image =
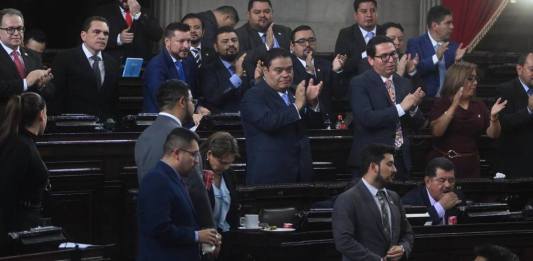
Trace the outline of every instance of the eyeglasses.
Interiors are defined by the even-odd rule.
[[[380,55],[381,56],[374,56],[374,58],[380,58],[383,63],[387,62],[392,57],[393,59],[397,59],[398,57],[398,53],[397,51],[393,51],[393,52],[388,53]]]
[[[21,27],[14,27],[4,28],[0,28],[0,29],[5,31],[9,34],[11,35],[15,34],[16,31],[20,32],[18,33],[22,33],[26,30],[25,29],[22,25]]]
[[[311,37],[309,38],[302,38],[294,41],[294,43],[301,45],[305,45],[306,42],[310,44],[309,45],[315,44],[317,40],[315,39],[317,38]]]
[[[198,157],[200,152],[198,150],[196,151],[191,151],[183,149],[178,149],[176,150],[183,151],[189,153],[192,157],[196,158]]]

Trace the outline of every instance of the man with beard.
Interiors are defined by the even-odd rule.
[[[249,86],[247,80],[243,79],[243,62],[245,55],[239,56],[239,40],[235,30],[230,27],[221,27],[218,31],[214,46],[217,56],[212,64],[206,66],[202,71],[201,84],[201,89],[208,109],[214,112],[235,112],[239,111],[239,106],[242,96]]]
[[[215,52],[212,46],[201,45],[203,41],[205,30],[203,23],[199,16],[197,14],[189,13],[182,18],[181,22],[190,26],[191,40],[190,52],[192,55],[198,68],[200,68],[204,65],[211,63],[214,58]]]
[[[137,167],[137,171],[139,184],[141,184],[143,178],[151,169],[155,167],[163,155],[163,145],[168,134],[175,128],[184,126],[192,121],[194,106],[194,100],[187,84],[183,81],[172,79],[165,82],[158,88],[157,101],[160,112],[155,120],[150,127],[146,128],[139,137],[135,145],[135,160]],[[206,189],[200,176],[202,167],[198,165],[185,181],[188,187],[190,196],[197,214],[199,218],[198,222],[201,227],[214,227],[214,223],[212,219],[212,212]]]
[[[402,206],[398,194],[384,187],[392,182],[396,172],[394,153],[394,147],[378,144],[370,144],[362,151],[362,168],[365,172],[361,180],[352,187],[338,196],[334,205],[332,219],[333,236],[336,248],[343,256],[343,261],[395,260],[407,259],[413,247],[414,237],[411,226],[406,218],[405,211]]]
[[[456,178],[455,178],[453,162],[446,158],[442,157],[438,157],[431,160],[428,164],[425,171],[424,184],[412,190],[402,197],[402,204],[413,206],[423,206],[427,207],[427,211],[430,215],[430,222],[434,225],[443,224],[447,224],[449,216],[458,216],[458,211],[456,207],[462,201],[461,199],[463,195],[454,191]]]
[[[460,61],[466,52],[466,47],[462,49],[462,44],[460,45],[455,42],[449,40],[454,28],[452,14],[450,10],[442,6],[434,6],[429,11],[427,15],[427,22],[428,32],[418,37],[409,39],[407,46],[407,53],[414,57],[418,54],[419,60],[417,67],[417,73],[422,79],[427,94],[431,97],[438,96],[446,74],[446,69],[457,61]]]

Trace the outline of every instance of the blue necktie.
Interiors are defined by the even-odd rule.
[[[367,32],[365,36],[365,41],[368,45],[368,43],[374,36],[374,32],[370,31],[371,32]]]
[[[440,61],[439,59],[438,65],[439,75],[439,84],[436,95],[434,96],[439,97],[440,97],[440,91],[443,85],[446,73],[446,66],[444,54]],[[438,45],[435,45],[435,52],[440,46],[440,44],[436,44]]]
[[[183,65],[181,61],[177,60],[175,63],[176,68],[178,73],[178,76],[179,80],[186,81],[186,75],[184,70]]]
[[[282,97],[282,98],[287,106],[290,104],[289,98],[288,96],[288,92],[284,92],[281,97]]]

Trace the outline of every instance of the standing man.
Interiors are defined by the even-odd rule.
[[[214,245],[219,249],[221,240],[214,228],[202,229],[198,222],[198,217],[188,193],[183,179],[188,176],[192,169],[199,163],[199,147],[198,142],[199,138],[195,133],[183,128],[175,128],[168,135],[164,144],[161,148],[165,153],[162,158],[141,182],[138,197],[139,247],[139,260],[200,260],[199,243],[204,243]]]
[[[387,184],[391,183],[396,173],[394,153],[394,148],[389,146],[377,144],[371,144],[362,151],[362,167],[364,171],[364,175],[358,183],[348,190],[338,196],[334,205],[332,220],[333,235],[336,248],[343,256],[343,261],[371,261],[398,260],[409,257],[413,247],[414,237],[411,226],[406,218],[405,211],[402,206],[398,194],[385,188]]]
[[[395,148],[395,156],[398,172],[398,179],[408,179],[411,167],[410,146],[408,134],[412,128],[420,128],[424,122],[422,115],[418,107],[425,93],[419,88],[415,90],[409,80],[401,77],[395,73],[398,55],[393,43],[387,36],[376,36],[367,45],[368,63],[373,68],[352,79],[350,83],[351,93],[350,103],[354,117],[354,131],[352,147],[348,161],[349,166],[355,167],[354,176],[360,176],[366,169],[360,169],[361,150],[369,144],[376,143],[386,144]]]
[[[189,25],[191,34],[191,41],[190,52],[194,59],[198,69],[207,64],[211,63],[214,58],[215,52],[213,49],[213,45],[203,45],[202,42],[206,31],[204,27],[203,22],[197,14],[189,13],[182,18],[181,22],[185,24]]]
[[[530,160],[529,156],[533,150],[533,138],[531,134],[533,127],[533,53],[529,52],[520,56],[517,62],[516,69],[518,77],[515,79],[503,84],[498,90],[500,90],[500,97],[507,101],[507,105],[501,113],[501,120],[502,134],[500,142],[501,167],[500,171],[511,177],[533,177],[533,171],[530,166]]]
[[[158,43],[161,38],[163,31],[157,20],[149,16],[149,11],[142,8],[137,0],[115,0],[110,3],[101,7],[96,10],[95,14],[106,18],[110,29],[109,42],[106,51],[118,61],[122,62],[128,57],[134,57],[143,58],[147,63],[154,54],[153,51],[154,45]]]
[[[446,74],[446,69],[454,63],[462,59],[466,51],[466,47],[462,48],[462,44],[460,45],[455,42],[450,41],[450,37],[453,32],[453,19],[451,11],[443,6],[434,6],[429,11],[427,15],[427,22],[428,32],[418,37],[409,39],[407,46],[407,53],[414,57],[418,54],[419,60],[417,67],[417,72],[422,79],[427,95],[431,97],[438,96]]]
[[[305,123],[322,119],[318,107],[318,97],[323,82],[316,84],[311,79],[306,87],[304,81],[299,83],[293,95],[290,87],[293,81],[293,66],[290,54],[286,49],[274,48],[267,52],[263,61],[263,80],[246,92],[241,104],[241,117],[246,140],[247,162],[247,184],[271,184],[295,182],[307,182],[312,181],[312,162],[309,138],[305,135]]]
[[[202,21],[203,26],[204,30],[204,36],[202,39],[202,45],[211,47],[214,44],[218,28],[225,27],[234,27],[239,21],[239,16],[237,10],[232,6],[220,6],[214,10],[210,10],[202,12],[197,14]]]
[[[22,13],[15,9],[8,8],[0,10],[1,29],[0,27],[0,41],[2,48],[0,48],[0,61],[2,65],[0,68],[0,77],[2,80],[0,87],[0,98],[4,98],[20,94],[25,91],[37,91],[47,98],[53,94],[54,88],[50,81],[53,77],[50,69],[44,69],[39,55],[22,47],[25,29],[24,26],[24,19]]]
[[[96,115],[103,119],[110,118],[116,114],[115,106],[118,100],[117,83],[120,76],[120,67],[116,60],[109,55],[102,53],[107,45],[109,34],[109,30],[106,19],[102,17],[94,16],[88,18],[84,21],[80,35],[83,43],[79,46],[62,52],[57,55],[53,64],[52,69],[54,73],[54,83],[57,89],[52,108],[55,113],[82,113]]]

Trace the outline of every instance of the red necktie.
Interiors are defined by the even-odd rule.
[[[25,74],[25,67],[23,63],[21,62],[20,57],[17,51],[13,51],[11,54],[12,57],[16,67],[18,73],[21,79],[24,79],[26,75]]]
[[[125,20],[129,28],[130,27],[131,29],[133,22],[133,20],[129,10],[126,10],[125,13]]]

